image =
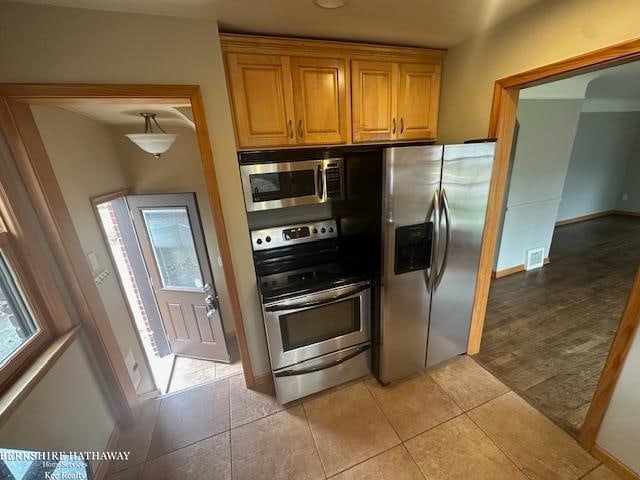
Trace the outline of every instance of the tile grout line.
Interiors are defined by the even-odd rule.
[[[602,463],[598,460],[598,464],[583,475],[584,476],[579,477],[579,479],[577,480],[582,480],[584,479],[590,474],[604,464]]]
[[[194,445],[195,444],[211,438],[220,434],[227,433],[231,434],[231,426],[229,421],[229,428],[224,429],[210,435],[207,435],[197,440],[188,443],[175,449],[164,452],[162,454],[150,459],[148,457],[148,452],[145,464],[155,460],[164,456]],[[154,425],[154,433],[157,426],[157,414],[156,418],[156,422]],[[151,444],[150,442],[149,451]],[[230,391],[229,394],[230,397]],[[159,415],[159,409],[158,412]],[[153,433],[152,436],[153,439]]]
[[[308,430],[311,435],[312,440],[317,454],[320,461],[321,467],[323,471],[323,475],[326,480],[328,478],[325,465],[321,455],[320,454],[316,439],[312,429],[304,403],[304,401],[301,402],[302,410],[304,415]]]
[[[393,423],[391,422],[381,406],[376,399],[375,395],[373,393],[369,387],[367,386],[366,382],[363,382],[366,391],[368,392],[372,399],[374,403],[378,408],[400,441],[400,444],[404,443],[399,433],[393,425]]]
[[[328,480],[335,477],[360,465],[378,457],[398,447],[403,446],[402,442],[397,444],[382,451],[366,459],[360,461],[348,467],[337,472],[333,475],[326,480]]]
[[[381,412],[384,417],[385,418],[400,441],[400,443],[394,445],[372,456],[362,460],[344,469],[337,472],[329,478],[334,478],[342,473],[352,469],[364,463],[380,456],[398,447],[402,447],[409,455],[420,473],[424,477],[422,471],[416,463],[412,456],[405,446],[403,441],[398,433],[395,429],[392,424],[375,398],[375,397],[366,384],[366,381],[362,381],[363,385],[367,391],[371,396],[374,402]]]
[[[466,412],[462,411],[458,414],[429,428],[408,438],[407,439],[402,441],[403,444],[408,442],[422,435],[443,425],[464,415],[465,415]]]
[[[486,402],[482,404],[477,406],[465,413],[466,417],[474,424],[493,445],[504,455],[506,459],[514,465],[518,471],[519,471],[523,474],[526,479],[535,480],[523,470],[509,454],[501,448],[493,438],[469,415],[466,414],[484,405],[489,402]],[[512,392],[510,391],[492,399],[494,400]]]

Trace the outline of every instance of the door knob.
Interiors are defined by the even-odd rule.
[[[205,298],[205,302],[207,309],[207,316],[212,316],[217,310],[217,303],[216,298],[212,295],[207,295]]]

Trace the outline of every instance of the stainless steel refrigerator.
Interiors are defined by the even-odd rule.
[[[466,352],[470,326],[495,146],[494,141],[456,145],[434,146],[411,146],[388,148],[384,154],[383,239],[383,268],[381,294],[381,317],[379,345],[379,379],[384,383],[396,380]]]

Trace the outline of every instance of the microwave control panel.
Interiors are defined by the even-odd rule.
[[[342,199],[342,181],[341,164],[333,163],[335,164],[328,164],[325,168],[326,186],[327,192],[327,198],[336,199]]]

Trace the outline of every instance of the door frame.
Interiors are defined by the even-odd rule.
[[[468,355],[478,354],[480,347],[491,281],[493,264],[500,228],[505,196],[508,187],[507,183],[516,118],[519,93],[521,89],[633,61],[640,60],[640,38],[634,39],[529,70],[497,80],[494,85],[493,98],[490,117],[488,137],[497,139],[496,153],[492,175],[472,316],[468,346]],[[578,438],[579,443],[588,451],[595,447],[595,440],[620,374],[629,348],[640,323],[640,272],[633,287],[588,412]]]
[[[140,401],[129,375],[106,312],[101,300],[54,172],[30,108],[32,104],[58,104],[83,102],[103,104],[126,103],[165,103],[189,102],[192,108],[198,146],[211,209],[235,326],[237,340],[246,384],[249,389],[256,384],[249,354],[238,292],[219,191],[215,165],[200,87],[196,85],[83,84],[9,84],[0,84],[0,125],[40,219],[44,226],[47,238],[61,267],[63,277],[70,289],[73,303],[79,313],[92,350],[109,389],[117,417],[123,426],[135,422]]]

